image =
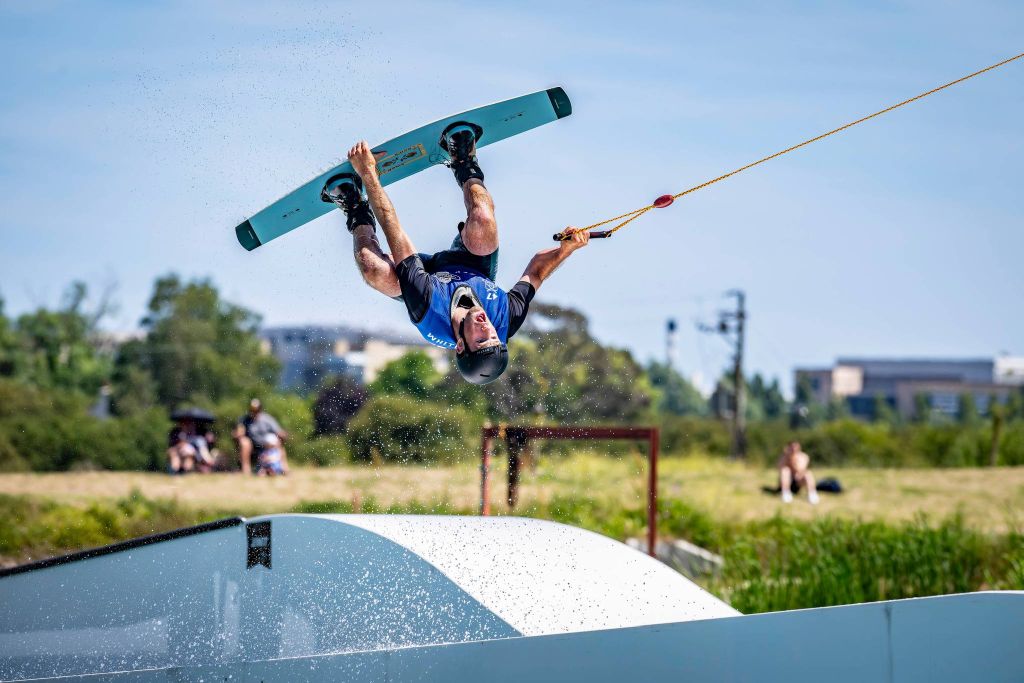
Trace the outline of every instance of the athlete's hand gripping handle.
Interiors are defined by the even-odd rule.
[[[567,229],[553,235],[553,239],[556,241],[566,241],[571,239],[572,235],[575,230],[568,227]],[[591,239],[599,239],[611,237],[611,231],[591,231],[589,234]]]

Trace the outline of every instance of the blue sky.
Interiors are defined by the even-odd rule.
[[[0,289],[9,314],[56,303],[69,280],[116,284],[120,309],[109,328],[134,329],[157,274],[211,277],[227,297],[262,312],[267,324],[340,322],[397,328],[408,324],[403,309],[360,284],[339,212],[249,254],[235,243],[233,225],[328,166],[357,138],[378,142],[447,114],[553,85],[563,85],[575,104],[572,117],[483,150],[481,160],[497,204],[503,247],[498,283],[509,288],[530,256],[565,224],[592,222],[701,182],[780,148],[1024,50],[1024,5],[1009,2],[787,3],[251,3],[5,2],[0,7],[0,236]],[[712,318],[730,287],[746,289],[750,308],[749,368],[788,380],[793,366],[828,363],[838,355],[990,356],[1001,351],[1024,353],[1022,187],[1024,138],[1024,63],[1015,63],[688,197],[576,255],[543,289],[540,298],[583,309],[601,340],[634,350],[642,360],[662,355],[665,319],[681,321],[680,358],[684,371],[714,377],[728,360],[723,341],[695,333],[692,321]],[[461,200],[448,171],[435,168],[389,188],[405,225],[423,252],[444,248],[460,218]]]

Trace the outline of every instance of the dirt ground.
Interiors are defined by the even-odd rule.
[[[712,458],[664,458],[659,467],[659,488],[662,496],[681,497],[721,519],[745,520],[769,517],[779,512],[800,518],[829,514],[866,519],[909,520],[922,513],[934,521],[960,511],[971,526],[989,531],[1024,530],[1024,468],[917,470],[842,469],[817,471],[818,476],[836,476],[848,492],[838,496],[823,495],[821,505],[812,508],[802,496],[785,507],[777,498],[760,492],[760,486],[774,483],[774,472]],[[460,509],[476,509],[479,503],[479,466],[467,464],[447,467],[392,466],[346,466],[327,469],[297,469],[287,478],[259,478],[228,474],[175,477],[153,473],[99,472],[0,475],[0,493],[44,496],[70,503],[86,503],[94,499],[123,497],[137,489],[150,498],[172,498],[189,505],[251,513],[284,511],[301,502],[366,500],[370,496],[380,503],[417,501],[429,506],[443,500]],[[556,495],[595,497],[638,507],[644,498],[646,461],[640,456],[616,459],[580,454],[569,458],[547,458],[523,473],[521,498],[524,505]],[[504,462],[496,461],[492,476],[492,503],[496,510],[504,510]]]

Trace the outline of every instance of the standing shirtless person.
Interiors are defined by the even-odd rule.
[[[568,256],[589,242],[589,232],[576,231],[557,247],[539,251],[531,260],[518,283],[507,293],[495,285],[499,241],[493,203],[476,156],[476,134],[470,126],[457,124],[448,128],[443,139],[457,183],[461,189],[468,214],[450,248],[431,255],[419,253],[399,222],[397,214],[378,177],[375,158],[366,142],[358,142],[347,154],[356,174],[341,174],[328,179],[321,198],[338,205],[346,213],[348,230],[352,233],[355,260],[366,283],[383,294],[404,302],[411,321],[429,343],[456,351],[456,366],[465,380],[481,385],[495,381],[506,369],[508,362],[507,340],[520,329],[537,289]],[[379,221],[391,253],[384,253],[376,235],[375,218]]]

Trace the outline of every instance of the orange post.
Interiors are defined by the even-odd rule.
[[[489,476],[493,451],[493,439],[505,437],[508,442],[509,457],[508,500],[510,509],[516,505],[519,476],[519,457],[531,439],[647,439],[649,446],[648,489],[647,506],[647,553],[655,557],[657,534],[657,463],[659,452],[659,430],[653,427],[557,426],[508,426],[501,428],[494,426],[485,426],[482,430],[481,499],[480,507],[481,515],[490,515],[490,489]]]
[[[490,515],[490,507],[489,478],[491,463],[493,452],[493,438],[486,427],[485,427],[482,433],[482,451],[481,474],[481,492],[480,515],[485,516]]]
[[[657,466],[659,451],[659,432],[657,428],[651,428],[649,438],[648,496],[648,554],[656,558],[657,526],[658,515],[657,510]]]

